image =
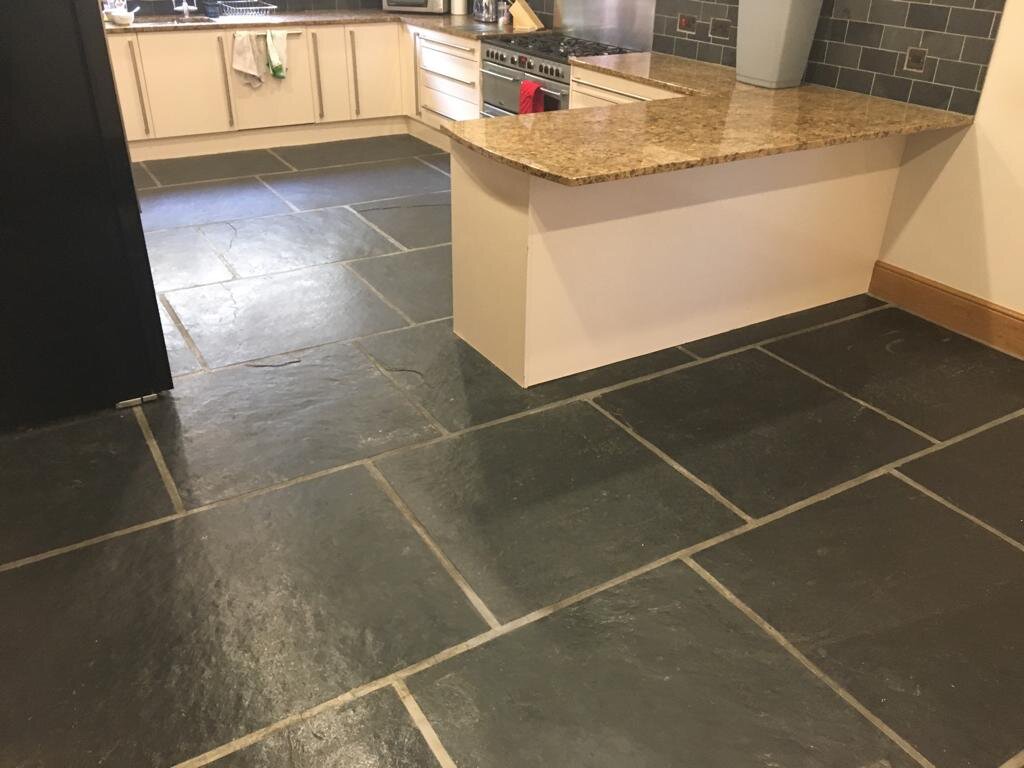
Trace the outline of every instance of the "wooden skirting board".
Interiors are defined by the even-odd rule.
[[[1024,358],[1024,314],[1000,306],[893,265],[879,262],[875,266],[869,290],[871,294],[944,327],[1020,358]]]

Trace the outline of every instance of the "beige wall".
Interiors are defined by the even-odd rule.
[[[1024,312],[1024,4],[1008,2],[975,123],[971,130],[939,135],[925,134],[909,139],[882,250],[882,260],[1018,312]]]

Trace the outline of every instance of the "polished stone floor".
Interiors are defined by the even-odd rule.
[[[448,157],[405,136],[145,163],[134,168],[176,387],[156,402],[0,436],[0,766],[196,766],[277,768],[449,766],[497,768],[998,768],[1024,765],[1024,364],[864,295],[522,391],[452,335]]]

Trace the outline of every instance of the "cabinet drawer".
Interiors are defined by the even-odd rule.
[[[574,109],[594,107],[605,107],[618,104],[622,102],[608,100],[583,89],[574,86],[570,92],[570,101],[569,108]]]
[[[573,91],[579,90],[592,96],[616,103],[631,103],[680,97],[681,94],[628,80],[607,75],[599,72],[573,67],[571,73],[571,84]]]
[[[477,101],[477,92],[479,77],[479,68],[475,62],[432,49],[421,45],[419,63],[421,80],[430,87],[469,101]]]
[[[470,85],[443,75],[437,74],[430,70],[421,67],[419,73],[420,83],[425,87],[475,104],[479,102],[478,91],[475,84]]]
[[[458,121],[479,118],[479,107],[477,103],[467,101],[433,89],[421,84],[420,93],[420,105],[424,122],[435,127],[448,121]]]
[[[477,42],[422,29],[415,29],[416,33],[420,43],[421,49],[430,49],[450,55],[469,60],[478,66],[480,58],[479,46]]]

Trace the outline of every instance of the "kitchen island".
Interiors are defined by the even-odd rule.
[[[651,53],[573,59],[573,71],[597,72],[679,93],[678,98],[458,123],[445,128],[452,141],[454,331],[522,386],[529,386],[864,292],[879,253],[906,136],[925,131],[963,129],[970,117],[816,86],[771,91],[736,83],[732,69]]]

